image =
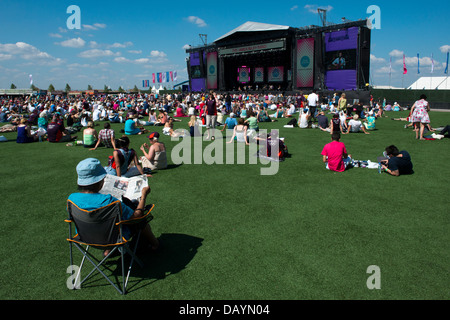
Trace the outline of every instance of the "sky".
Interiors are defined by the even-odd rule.
[[[316,8],[327,8],[327,22],[341,23],[343,18],[353,21],[369,18],[373,12],[367,12],[368,6],[375,5],[380,8],[380,29],[372,29],[370,85],[378,86],[408,87],[421,76],[444,76],[447,54],[450,49],[450,2],[433,0],[423,1],[412,0],[408,1],[379,0],[365,1],[304,1],[286,0],[278,1],[254,0],[202,1],[94,1],[0,0],[2,11],[0,22],[0,88],[9,89],[12,83],[18,88],[30,88],[30,74],[36,86],[46,90],[51,83],[57,90],[63,90],[68,83],[73,90],[86,90],[89,85],[98,90],[105,87],[131,89],[135,86],[142,90],[142,80],[152,80],[152,73],[177,71],[177,82],[169,83],[167,87],[188,80],[185,47],[202,45],[200,34],[206,34],[209,43],[248,21],[296,27],[322,25]],[[70,29],[74,12],[67,9],[73,5],[80,7],[80,29]],[[403,53],[406,57],[407,74],[403,76]],[[420,58],[420,75],[418,69],[417,53]],[[392,71],[389,77],[390,61],[392,61]],[[430,72],[433,60],[434,72]]]

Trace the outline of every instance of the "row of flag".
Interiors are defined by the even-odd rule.
[[[168,71],[170,72],[153,73],[152,76],[152,81],[148,80],[143,80],[143,88],[150,87],[150,83],[161,83],[172,82],[177,81],[177,71]]]
[[[406,66],[406,57],[407,56],[403,55],[403,73],[404,75],[408,73],[408,70]],[[447,52],[447,58],[446,67],[444,71],[444,74],[448,74],[449,59],[450,53],[450,52]],[[418,64],[418,74],[420,74],[420,55],[418,52],[417,56]],[[431,66],[431,73],[435,72],[434,71],[434,62],[433,53],[431,56],[432,63]],[[392,56],[390,59],[390,75],[392,72]]]

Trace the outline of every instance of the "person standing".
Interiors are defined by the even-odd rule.
[[[410,122],[414,124],[414,130],[416,133],[416,139],[425,140],[423,136],[424,130],[426,125],[430,123],[430,120],[428,112],[430,109],[428,101],[427,103],[427,98],[424,94],[420,96],[419,101],[416,101],[411,109],[411,113]]]
[[[211,127],[214,130],[216,126],[217,108],[217,101],[215,96],[211,91],[211,93],[208,97],[208,99],[206,105],[205,112],[206,122],[207,136],[206,140],[207,140],[211,137],[214,141],[214,132],[211,136],[210,131]]]
[[[307,101],[308,101],[309,111],[312,119],[315,119],[315,114],[318,102],[319,102],[319,98],[317,94],[315,88],[312,93],[308,96]]]

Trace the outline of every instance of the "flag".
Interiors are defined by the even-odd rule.
[[[174,72],[170,71],[170,78],[172,82],[174,81],[173,78],[173,73]]]
[[[157,73],[157,82],[160,83],[162,82],[162,74],[161,73]]]
[[[403,57],[403,74],[407,74],[408,71],[406,67],[406,59],[404,54]]]
[[[169,82],[170,80],[169,72],[166,72],[166,82]]]
[[[154,72],[152,75],[152,81],[154,85],[156,80],[155,74]]]
[[[174,71],[174,81],[177,81],[177,71]]]
[[[166,74],[164,71],[162,74],[162,81],[163,83],[166,82]]]
[[[392,57],[390,57],[389,73],[391,76],[392,70]]]
[[[418,52],[417,56],[418,60],[418,74],[420,74],[420,56]]]
[[[33,79],[31,74],[29,75],[30,81],[30,86],[33,85]]]
[[[448,70],[449,60],[449,56],[450,52],[447,52],[447,58],[446,67],[444,73],[447,74],[448,74]]]
[[[434,71],[434,62],[433,53],[431,56],[432,63],[431,68],[431,73],[435,72]]]

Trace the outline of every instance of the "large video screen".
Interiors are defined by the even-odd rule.
[[[334,32],[325,33],[325,52],[324,61],[326,69],[325,80],[326,87],[331,90],[353,90],[357,88],[357,67],[358,69],[357,57],[358,41],[359,29],[355,27]]]

